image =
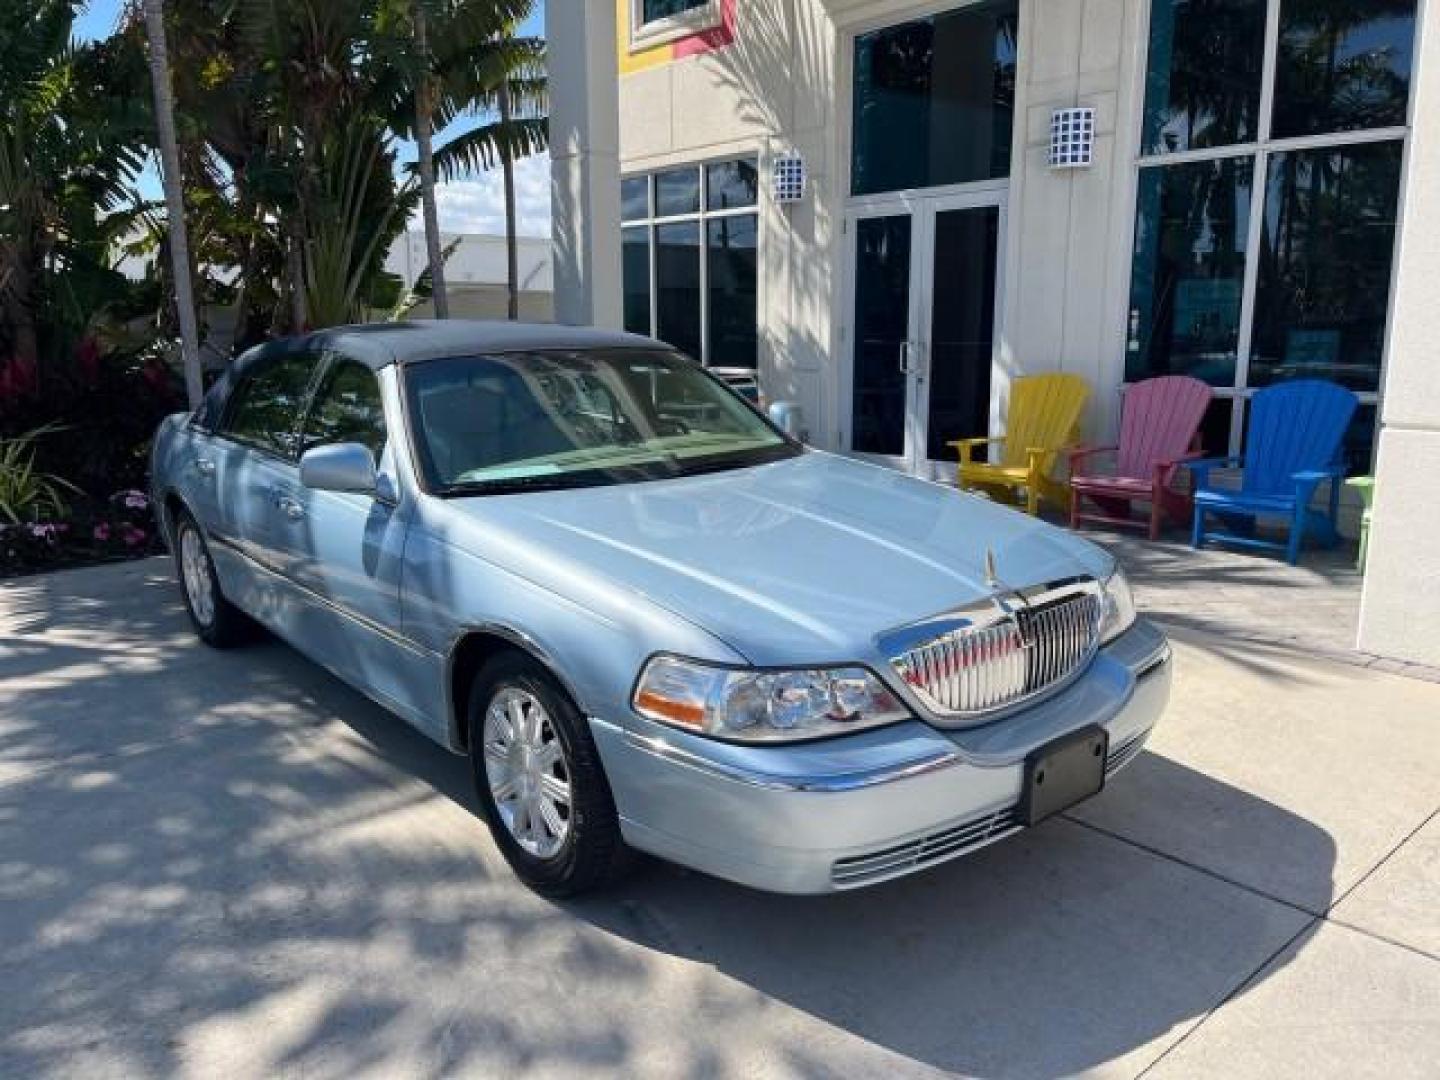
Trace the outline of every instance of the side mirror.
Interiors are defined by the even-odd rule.
[[[376,467],[373,455],[367,447],[358,443],[336,443],[312,448],[301,456],[299,468],[302,486],[316,490],[374,495],[376,491]]]

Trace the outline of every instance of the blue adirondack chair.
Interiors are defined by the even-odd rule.
[[[1241,457],[1211,458],[1184,464],[1193,475],[1194,497],[1193,546],[1200,549],[1207,539],[1243,546],[1284,551],[1289,564],[1296,564],[1307,531],[1327,546],[1338,541],[1336,522],[1340,486],[1345,474],[1340,455],[1342,441],[1359,401],[1350,390],[1323,380],[1294,380],[1257,391],[1250,402],[1245,454]],[[1282,517],[1290,519],[1288,543],[1280,544],[1260,539],[1254,532],[1259,517]],[[1210,487],[1210,471],[1217,467],[1232,467],[1243,462],[1243,481],[1238,491]],[[1330,481],[1328,515],[1310,508],[1320,484]],[[1207,514],[1219,517],[1230,531],[1207,530]]]

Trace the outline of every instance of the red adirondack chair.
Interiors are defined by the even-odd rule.
[[[1187,521],[1192,509],[1190,497],[1170,486],[1180,462],[1201,456],[1194,447],[1199,427],[1213,394],[1209,385],[1188,376],[1161,376],[1130,385],[1123,398],[1121,430],[1118,446],[1075,449],[1070,454],[1071,488],[1070,525],[1077,529],[1082,520],[1124,526],[1144,525],[1130,517],[1130,504],[1136,500],[1149,501],[1148,533],[1151,540],[1158,539],[1164,514]],[[1102,455],[1115,455],[1114,472],[1103,474],[1091,471],[1096,458]],[[1083,504],[1089,498],[1100,510],[1087,512]]]

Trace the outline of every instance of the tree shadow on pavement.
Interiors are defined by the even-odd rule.
[[[276,642],[218,654],[186,640],[177,604],[143,591],[96,609],[77,596],[43,625],[5,638],[0,679],[0,1075],[355,1075],[416,1076],[587,1072],[677,1075],[782,1069],[802,1073],[943,1070],[994,1075],[1059,1075],[1123,1060],[1135,1070],[1230,993],[1308,923],[1302,912],[1064,818],[969,857],[875,889],[821,898],[770,896],[652,862],[615,891],[558,905],[538,898],[513,881],[475,815],[467,765]],[[1310,895],[1327,897],[1335,844],[1313,823],[1158,755],[1145,754],[1114,782],[1186,794],[1173,805],[1157,796],[1137,811],[1160,816],[1195,807],[1281,838]],[[81,664],[64,653],[83,637],[92,654]]]

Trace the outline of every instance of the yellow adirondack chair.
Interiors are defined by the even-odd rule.
[[[1005,436],[993,438],[969,438],[946,443],[959,451],[958,482],[962,489],[979,488],[993,495],[1017,496],[1023,488],[1027,513],[1036,514],[1042,497],[1062,507],[1068,505],[1067,485],[1050,477],[1057,455],[1076,438],[1081,413],[1091,390],[1084,379],[1076,375],[1055,373],[1018,378],[1012,382]],[[998,460],[974,461],[975,448],[996,443],[1001,444]]]

